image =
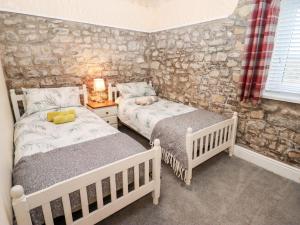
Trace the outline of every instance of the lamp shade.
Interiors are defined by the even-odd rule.
[[[94,79],[94,91],[104,91],[106,89],[105,86],[104,79],[100,78],[96,78],[98,79]]]

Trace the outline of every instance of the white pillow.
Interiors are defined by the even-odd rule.
[[[156,95],[155,91],[151,85],[149,85],[145,82],[135,82],[133,83],[121,83],[116,85],[121,95],[124,99],[137,97],[146,96],[151,96]]]
[[[25,100],[26,107],[26,116],[36,112],[59,108],[68,107],[80,106],[80,94],[79,87],[63,87],[59,88],[38,88],[28,89],[22,88]]]

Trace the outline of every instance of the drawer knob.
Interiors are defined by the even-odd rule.
[[[106,112],[106,114],[109,114],[109,112]]]
[[[108,123],[109,123],[109,121],[105,121]]]

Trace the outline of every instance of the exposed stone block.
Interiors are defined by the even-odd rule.
[[[264,112],[261,110],[257,111],[251,111],[250,113],[250,117],[254,119],[263,119],[264,115]]]

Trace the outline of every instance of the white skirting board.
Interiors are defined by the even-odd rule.
[[[270,158],[263,155],[250,150],[244,147],[235,144],[234,155],[237,157],[250,162],[269,171],[286,178],[294,181],[298,183],[300,183],[300,169],[297,168],[278,161]]]

